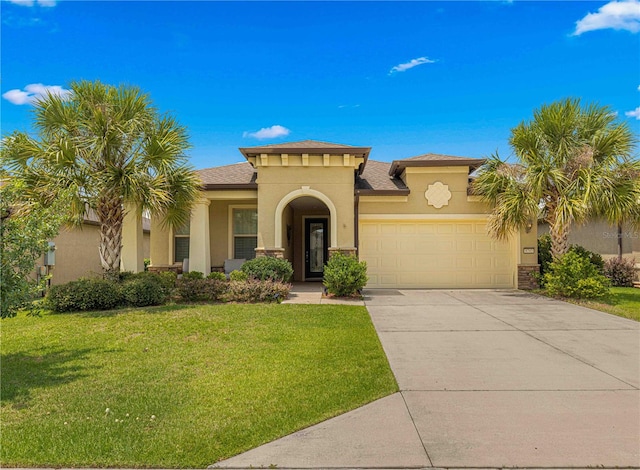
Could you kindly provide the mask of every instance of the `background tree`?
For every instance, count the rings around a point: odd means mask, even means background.
[[[20,308],[25,306],[36,297],[44,288],[46,279],[35,280],[35,263],[48,248],[48,242],[57,235],[64,218],[63,209],[59,204],[46,208],[38,204],[30,204],[19,198],[24,192],[20,182],[10,181],[0,186],[0,317],[4,318],[14,316]]]
[[[136,87],[106,85],[99,82],[80,81],[71,83],[71,93],[67,98],[50,94],[34,104],[34,125],[38,137],[32,137],[22,132],[16,132],[6,137],[3,152],[11,177],[24,181],[27,196],[46,205],[62,197],[67,201],[72,218],[79,225],[90,210],[95,211],[100,225],[100,240],[99,253],[105,275],[117,273],[120,268],[122,228],[126,207],[137,207],[139,211],[148,211],[163,218],[167,224],[178,225],[188,222],[190,208],[199,193],[199,180],[188,164],[184,153],[189,146],[185,128],[169,115],[160,115],[151,102],[149,96]]]
[[[521,123],[513,129],[509,142],[518,161],[513,165],[501,160],[498,155],[491,156],[480,170],[473,184],[474,193],[479,195],[493,206],[489,221],[490,232],[498,238],[506,238],[508,234],[540,219],[548,224],[552,243],[552,253],[555,258],[568,251],[568,235],[573,224],[600,217],[613,223],[623,222],[640,223],[640,162],[631,158],[636,140],[626,123],[619,122],[610,108],[592,104],[582,107],[579,99],[565,99],[542,107],[535,111],[532,121]]]

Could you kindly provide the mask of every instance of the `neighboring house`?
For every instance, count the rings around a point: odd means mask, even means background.
[[[52,285],[67,283],[84,276],[88,276],[103,273],[99,255],[100,229],[96,216],[90,212],[81,226],[66,226],[62,228],[59,234],[53,241],[55,245],[55,265],[50,268],[51,280]],[[141,220],[142,236],[141,254],[143,258],[149,258],[150,252],[150,220],[144,216]],[[138,271],[143,270],[139,267],[123,266],[124,270]],[[44,260],[42,257],[37,263],[39,272]]]
[[[568,239],[570,244],[580,245],[589,250],[602,255],[604,259],[617,257],[619,253],[619,235],[617,226],[609,226],[605,221],[591,221],[579,226],[572,226]],[[640,264],[640,231],[627,226],[623,226],[620,236],[623,257],[634,258]],[[548,225],[544,223],[539,223],[538,230],[540,235],[549,233]]]
[[[247,259],[264,255],[286,258],[293,264],[295,281],[321,280],[325,261],[335,252],[355,254],[368,265],[369,287],[411,288],[510,288],[531,286],[531,272],[537,271],[536,226],[521,231],[502,243],[487,235],[486,221],[490,208],[469,193],[470,175],[484,160],[431,154],[386,163],[368,159],[370,148],[311,141],[304,141],[239,149],[247,162],[200,170],[203,187],[201,201],[193,208],[189,226],[178,230],[165,229],[158,220],[151,220],[151,262],[158,270],[180,263],[187,257],[190,270],[207,273],[222,266],[226,259]]]

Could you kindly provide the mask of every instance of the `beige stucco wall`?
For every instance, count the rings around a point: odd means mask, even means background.
[[[370,202],[373,198],[361,197],[360,214],[388,213],[417,214],[481,214],[490,212],[489,207],[481,202],[476,202],[478,198],[469,198],[467,194],[468,184],[468,167],[445,167],[407,168],[403,178],[411,191],[405,203],[392,202],[388,203],[383,202],[384,196],[375,197],[374,202]],[[452,197],[446,206],[438,209],[428,203],[425,194],[429,186],[437,182],[447,185]]]
[[[54,285],[66,283],[85,276],[100,275],[102,271],[98,249],[100,241],[99,226],[92,224],[84,224],[80,227],[64,227],[58,236],[53,240],[56,246],[55,255],[56,266],[51,270],[52,277],[50,282]],[[148,258],[150,254],[150,232],[143,232],[143,247],[144,257]],[[41,266],[43,261],[40,259],[37,266]]]
[[[281,200],[294,191],[301,190],[303,186],[307,186],[310,190],[317,191],[329,198],[335,207],[337,218],[339,222],[336,228],[337,240],[330,240],[329,244],[336,247],[354,247],[354,169],[350,167],[316,167],[259,167],[257,180],[258,184],[258,247],[267,248],[274,248],[279,244],[275,239],[275,231],[276,209]],[[286,237],[285,231],[282,238]]]

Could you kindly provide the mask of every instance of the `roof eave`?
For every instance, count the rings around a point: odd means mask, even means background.
[[[255,190],[258,188],[257,183],[249,183],[247,184],[204,184],[202,187],[203,190]]]
[[[485,163],[486,159],[465,159],[463,160],[432,160],[410,161],[397,160],[392,162],[389,172],[390,176],[395,177],[399,176],[407,167],[437,167],[460,166],[467,166],[473,171]]]
[[[239,151],[247,158],[253,156],[257,156],[261,154],[280,154],[284,153],[293,154],[312,154],[329,153],[341,155],[347,153],[352,155],[361,156],[366,159],[367,159],[372,147],[310,147],[306,148],[294,147],[279,147],[275,148],[271,147],[250,147],[248,148],[239,148]]]
[[[407,196],[411,193],[409,189],[387,190],[363,189],[356,189],[355,192],[356,195],[365,196]]]

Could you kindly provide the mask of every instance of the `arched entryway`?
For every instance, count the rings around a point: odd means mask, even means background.
[[[283,256],[293,264],[295,281],[309,281],[322,279],[324,265],[328,259],[329,248],[336,245],[336,230],[337,226],[335,206],[330,199],[320,192],[304,188],[302,190],[294,191],[281,200],[276,210],[275,231],[275,239],[276,247],[283,250]]]

